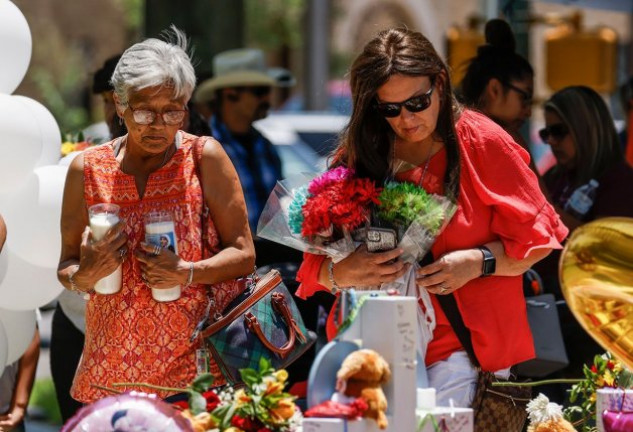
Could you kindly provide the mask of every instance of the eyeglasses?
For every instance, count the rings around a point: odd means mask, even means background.
[[[129,104],[128,108],[132,111],[134,120],[137,124],[142,125],[147,125],[152,124],[155,120],[158,113],[150,110],[137,110],[133,109]],[[176,125],[181,123],[184,119],[187,111],[185,110],[171,110],[160,113],[161,118],[166,125]]]
[[[386,118],[393,118],[399,116],[401,112],[401,108],[404,106],[409,112],[416,113],[427,109],[431,104],[431,97],[434,86],[432,85],[430,89],[424,94],[412,97],[402,102],[376,103],[375,107],[379,114]]]
[[[507,82],[504,86],[518,93],[521,97],[521,101],[522,105],[526,107],[532,104],[533,96],[531,93],[512,84],[508,83]]]
[[[561,123],[556,123],[558,124],[553,124],[540,130],[539,131],[539,135],[542,140],[547,144],[550,137],[554,138],[556,140],[560,140],[566,136],[569,132],[569,130],[565,124]]]

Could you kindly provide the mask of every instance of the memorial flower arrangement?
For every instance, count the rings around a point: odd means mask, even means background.
[[[356,177],[354,170],[340,166],[311,179],[306,176],[279,182],[271,194],[260,219],[257,232],[258,236],[307,252],[328,255],[336,262],[353,252],[360,242],[364,241],[364,231],[369,225],[393,228],[398,232],[399,247],[404,248],[403,260],[410,262],[416,262],[427,252],[440,230],[454,213],[455,205],[446,198],[429,194],[422,188],[410,183],[388,182],[382,187],[378,187],[369,179]]]
[[[189,394],[189,401],[175,404],[182,410],[182,415],[189,419],[195,432],[221,432],[275,432],[294,431],[300,424],[302,416],[294,401],[295,397],[284,391],[288,373],[284,370],[274,370],[267,359],[261,358],[258,370],[250,369],[242,369],[240,373],[245,386],[237,390],[227,387],[217,393],[209,389],[212,382],[212,376],[208,374],[200,375],[187,390]]]
[[[563,417],[581,432],[596,432],[595,421],[597,415],[603,415],[596,412],[597,390],[607,388],[620,389],[624,390],[633,388],[633,372],[624,367],[622,363],[608,352],[601,355],[595,355],[592,366],[584,365],[583,370],[584,378],[574,379],[552,379],[519,384],[527,386],[536,386],[548,384],[572,384],[569,400],[571,404],[563,410]],[[492,385],[503,385],[503,383],[496,383]]]
[[[616,359],[610,353],[594,356],[594,363],[590,366],[584,365],[583,369],[584,379],[581,379],[571,387],[570,400],[572,404],[577,401],[578,405],[572,405],[564,410],[564,416],[576,426],[582,426],[582,431],[587,432],[596,430],[589,420],[596,417],[596,390],[603,388],[613,388],[628,389],[633,388],[633,373],[624,367],[620,361]]]

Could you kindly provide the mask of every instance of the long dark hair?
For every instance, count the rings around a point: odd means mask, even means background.
[[[534,73],[530,63],[523,57],[515,52],[516,46],[514,35],[508,23],[500,19],[494,19],[487,22],[485,32],[486,44],[478,48],[477,55],[471,60],[458,92],[461,100],[465,105],[482,110],[485,105],[484,97],[486,88],[490,80],[496,78],[504,85],[510,84],[512,80],[520,81],[533,77]]]
[[[576,150],[576,161],[571,180],[573,186],[579,186],[588,182],[592,179],[599,179],[609,170],[623,162],[624,158],[614,123],[607,106],[601,96],[589,87],[581,86],[572,86],[563,89],[552,95],[544,105],[545,111],[550,110],[557,114],[568,128],[573,140]],[[556,164],[551,173],[553,177],[569,174],[564,167]]]
[[[409,76],[426,76],[441,89],[440,109],[435,132],[443,141],[447,152],[448,167],[444,178],[446,195],[456,201],[459,190],[459,150],[454,122],[460,108],[453,96],[447,68],[429,41],[420,33],[405,29],[389,29],[381,32],[364,47],[363,51],[352,64],[350,75],[353,108],[349,124],[342,133],[340,143],[333,155],[333,166],[342,164],[355,169],[358,176],[371,178],[380,184],[392,174],[392,159],[395,134],[386,119],[377,112],[374,106],[377,91],[392,76],[397,74]]]

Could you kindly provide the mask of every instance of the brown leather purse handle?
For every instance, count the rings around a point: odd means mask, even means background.
[[[272,293],[271,302],[274,310],[279,313],[288,327],[288,340],[285,345],[281,347],[277,347],[270,342],[264,334],[256,316],[250,312],[245,313],[245,321],[249,330],[255,333],[265,347],[271,351],[284,358],[293,350],[297,337],[304,343],[306,339],[296,322],[292,317],[284,296],[278,292]]]

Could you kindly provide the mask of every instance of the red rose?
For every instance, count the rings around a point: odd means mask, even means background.
[[[243,418],[238,415],[234,415],[231,421],[231,425],[240,429],[247,432],[256,432],[263,426],[260,422],[255,419],[247,418],[249,417]]]
[[[594,365],[592,365],[591,368],[591,372],[596,373],[598,372],[597,367]]]
[[[206,391],[202,395],[205,399],[207,403],[206,406],[206,411],[209,412],[213,411],[219,404],[220,400],[218,396],[214,391],[210,390]]]

